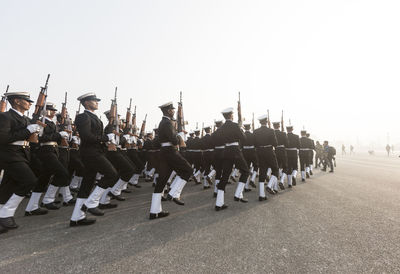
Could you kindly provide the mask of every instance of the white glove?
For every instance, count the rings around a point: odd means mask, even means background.
[[[129,144],[133,143],[132,142],[131,136],[128,134],[122,136],[127,140],[128,145]]]
[[[116,144],[115,135],[114,133],[110,133],[106,135],[108,136],[108,138],[111,143]]]
[[[37,124],[31,124],[27,126],[27,128],[30,132],[31,133],[39,132],[41,128],[41,126]]]
[[[62,136],[61,137],[66,139],[70,136],[69,135],[67,132],[63,131],[62,131],[58,133]]]
[[[72,138],[72,142],[78,145],[80,145],[80,138],[76,136],[73,136]]]

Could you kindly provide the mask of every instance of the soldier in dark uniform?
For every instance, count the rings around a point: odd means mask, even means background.
[[[273,125],[278,144],[277,145],[275,151],[277,160],[281,175],[280,178],[279,186],[281,190],[284,190],[284,180],[288,173],[286,148],[288,145],[288,139],[286,133],[282,131],[280,131],[280,122],[274,122]]]
[[[174,170],[180,178],[176,185],[176,189],[171,189],[171,191],[175,191],[178,189],[182,189],[189,179],[193,171],[190,165],[177,150],[178,140],[177,134],[175,128],[175,121],[172,120],[175,113],[175,109],[171,101],[159,107],[163,113],[163,117],[159,125],[159,142],[161,147],[160,152],[159,175],[152,198],[149,218],[154,219],[169,216],[168,212],[162,210],[161,201],[162,193],[172,171]],[[183,202],[178,199],[171,196],[167,196],[172,198],[176,203],[183,205]]]
[[[79,133],[76,131],[74,131],[71,142],[70,143],[70,153],[69,172],[72,177],[70,184],[70,190],[74,192],[78,192],[81,183],[83,179],[83,176],[85,169],[79,153],[80,141]]]
[[[37,134],[40,129],[39,124],[34,124],[23,114],[31,108],[32,101],[28,92],[14,92],[7,94],[7,101],[11,104],[11,108],[6,112],[0,113],[0,165],[5,170],[0,192],[1,199],[0,202],[0,233],[7,232],[8,229],[14,229],[18,227],[14,219],[14,214],[25,195],[31,191],[37,182],[37,178],[33,172],[29,165],[30,157],[29,140],[37,142]]]
[[[193,166],[193,154],[192,152],[193,148],[192,148],[194,137],[194,133],[192,130],[190,133],[189,131],[189,136],[186,141],[186,158],[190,165]]]
[[[194,132],[195,136],[192,142],[191,146],[194,170],[194,177],[196,184],[200,184],[203,170],[202,165],[202,142],[200,138],[200,130],[196,129]]]
[[[313,175],[312,168],[313,170],[313,160],[314,156],[315,144],[314,140],[310,138],[310,133],[307,133],[306,136],[308,139],[309,137],[311,149],[309,150],[308,161],[307,168],[308,166],[308,173],[309,175]]]
[[[108,187],[112,187],[118,179],[118,173],[110,161],[106,158],[104,146],[107,142],[109,148],[116,147],[115,137],[115,133],[105,134],[103,130],[103,124],[94,111],[98,109],[98,99],[94,93],[88,93],[79,97],[78,99],[84,107],[85,111],[77,116],[75,120],[75,124],[81,139],[81,145],[80,150],[82,161],[85,167],[85,172],[83,180],[77,196],[77,201],[70,222],[70,226],[89,225],[94,223],[96,219],[87,219],[85,212],[89,212],[94,215],[98,216],[105,215],[102,211],[98,209],[99,202],[101,197]],[[96,173],[101,173],[103,176],[91,193],[96,177]]]
[[[38,151],[38,156],[43,164],[41,175],[39,177],[38,182],[33,191],[25,211],[25,216],[36,215],[42,215],[47,213],[47,210],[44,210],[39,207],[39,200],[42,193],[46,192],[41,205],[50,210],[56,210],[60,208],[55,203],[56,194],[60,187],[69,187],[70,179],[68,171],[59,158],[58,142],[63,138],[67,139],[69,134],[65,131],[58,132],[57,127],[53,120],[56,110],[54,103],[47,102],[46,107],[47,114],[44,120],[46,126],[39,135],[39,139],[40,147]],[[69,195],[66,205],[71,204],[73,205],[75,201],[70,193],[68,191]],[[49,184],[51,176],[52,178],[51,183]]]
[[[267,170],[269,167],[272,171],[271,176],[268,183],[267,190],[270,194],[275,194],[274,187],[278,181],[279,169],[275,153],[273,148],[277,146],[277,141],[274,130],[267,127],[268,115],[263,115],[258,118],[261,125],[258,129],[254,130],[255,145],[259,163],[259,201],[266,200],[264,185],[267,178]]]
[[[332,173],[334,172],[334,168],[333,159],[336,153],[336,151],[333,147],[329,146],[329,145],[328,141],[324,141],[323,147],[324,151],[325,157],[323,165],[324,165],[322,171],[326,171],[328,166],[330,167],[330,171],[328,172]]]
[[[218,119],[215,123],[216,131],[211,134],[211,138],[214,145],[214,155],[213,164],[212,164],[215,171],[215,176],[214,193],[214,197],[217,197],[218,188],[217,187],[221,179],[222,173],[222,169],[223,155],[225,147],[225,145],[224,141],[220,138],[218,136],[217,132],[219,128],[223,125],[223,121]]]
[[[211,171],[211,167],[213,163],[214,157],[214,143],[212,142],[211,131],[211,127],[207,125],[204,129],[205,133],[206,133],[201,140],[202,146],[201,144],[201,148],[203,152],[203,161],[202,166],[204,170],[204,180],[203,187],[204,189],[208,189],[212,183],[212,179],[215,174],[215,170]]]
[[[246,138],[244,133],[241,129],[238,124],[233,122],[233,108],[229,108],[222,111],[222,113],[226,121],[216,132],[217,137],[223,141],[225,145],[222,168],[222,175],[221,180],[217,186],[218,190],[215,208],[218,211],[227,208],[224,202],[224,197],[225,187],[228,182],[229,177],[232,171],[233,166],[239,170],[241,174],[235,193],[234,198],[235,201],[248,202],[248,200],[243,197],[243,192],[246,180],[249,175],[249,169],[241,151],[239,142],[244,142]]]
[[[242,143],[242,147],[243,155],[249,167],[252,166],[252,171],[248,178],[247,179],[245,187],[245,192],[250,191],[249,186],[250,185],[254,188],[256,188],[255,182],[258,171],[258,161],[255,146],[254,134],[250,131],[251,125],[252,124],[244,124],[246,140]]]
[[[309,164],[309,157],[310,155],[309,150],[312,149],[312,144],[310,139],[306,137],[307,132],[304,130],[301,131],[300,145],[300,149],[299,153],[300,163],[301,174],[302,182],[304,182],[307,176],[308,179],[309,177],[307,165]]]
[[[299,136],[293,133],[293,126],[288,126],[286,127],[288,134],[287,132],[288,143],[286,149],[287,156],[288,170],[288,187],[291,188],[291,187],[296,185],[296,179],[298,168],[298,151],[300,148],[300,143]]]
[[[139,188],[142,187],[138,184],[140,175],[142,171],[144,168],[144,164],[141,160],[139,155],[137,143],[137,137],[133,135],[135,135],[136,128],[134,131],[132,135],[128,134],[124,135],[127,140],[127,154],[128,156],[134,164],[135,165],[134,178],[128,182],[131,184],[135,187]]]
[[[153,137],[153,133],[152,132],[148,132],[146,135],[143,146],[143,150],[145,153],[145,158],[147,163],[146,170],[146,182],[149,182],[153,180],[154,179],[153,177],[155,172],[153,155],[152,141]]]

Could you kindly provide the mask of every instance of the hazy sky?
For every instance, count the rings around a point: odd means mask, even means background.
[[[138,107],[138,123],[148,113],[148,125],[151,129],[160,119],[161,114],[157,106],[171,100],[176,103],[179,99],[179,91],[183,91],[185,117],[193,129],[196,122],[210,124],[217,118],[222,118],[220,111],[227,107],[236,107],[237,92],[241,90],[243,114],[249,122],[253,111],[256,117],[270,111],[272,120],[280,121],[280,111],[284,109],[286,124],[290,118],[297,131],[304,126],[318,139],[343,140],[355,143],[358,138],[361,143],[369,144],[373,141],[385,143],[389,132],[391,144],[400,142],[400,128],[396,125],[399,116],[400,66],[400,1],[339,1],[302,1],[298,0],[284,1],[183,0],[141,1],[70,1],[17,1],[1,0],[0,5],[0,88],[5,90],[8,83],[13,91],[29,90],[35,98],[48,73],[51,73],[48,99],[60,105],[65,91],[69,92],[69,108],[72,113],[78,106],[77,97],[85,92],[94,91],[103,99],[100,105],[101,112],[109,108],[115,85],[119,91],[119,110],[124,115],[131,96]]]

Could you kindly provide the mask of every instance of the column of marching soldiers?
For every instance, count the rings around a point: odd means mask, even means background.
[[[95,93],[87,93],[77,98],[85,111],[76,114],[74,124],[70,119],[64,102],[60,114],[54,104],[47,101],[47,82],[39,94],[32,119],[25,116],[33,103],[28,92],[6,92],[3,97],[0,118],[0,168],[5,172],[0,187],[0,233],[17,228],[14,216],[17,208],[25,197],[29,198],[25,211],[25,216],[45,215],[50,210],[58,210],[61,205],[74,207],[69,226],[89,225],[95,223],[96,219],[87,217],[87,213],[96,216],[104,216],[104,211],[119,206],[111,200],[124,201],[123,193],[130,193],[128,185],[139,188],[139,177],[144,176],[146,182],[153,182],[154,190],[151,201],[150,219],[165,217],[170,214],[162,208],[162,201],[171,200],[179,205],[184,205],[181,195],[185,185],[190,179],[207,189],[213,186],[216,212],[226,209],[225,188],[227,184],[238,182],[233,197],[235,201],[248,203],[243,194],[257,187],[259,202],[267,199],[266,192],[273,195],[285,189],[285,184],[290,188],[296,185],[299,161],[302,182],[312,175],[314,141],[308,137],[305,130],[301,130],[301,137],[293,133],[293,126],[287,126],[284,133],[283,121],[270,124],[269,115],[262,115],[258,119],[261,126],[255,130],[252,124],[243,124],[244,131],[239,123],[234,123],[234,108],[222,110],[223,120],[217,120],[213,126],[205,126],[202,131],[196,129],[186,138],[181,100],[178,104],[177,120],[172,102],[161,105],[162,118],[158,128],[146,133],[144,120],[139,134],[136,125],[136,110],[134,114],[129,106],[125,120],[119,119],[115,97],[109,110],[105,114],[109,123],[105,126],[95,113],[100,100]],[[62,201],[56,201],[57,194],[62,197]],[[11,106],[6,112],[7,101]]]

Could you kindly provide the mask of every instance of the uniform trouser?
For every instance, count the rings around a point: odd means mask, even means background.
[[[253,165],[254,171],[257,171],[258,169],[258,160],[257,156],[256,151],[253,147],[252,149],[243,149],[243,155],[247,163],[247,164],[249,168],[252,163]]]
[[[150,171],[153,167],[154,169],[154,152],[152,151],[146,151],[146,158],[147,166],[146,171]]]
[[[216,180],[220,180],[222,175],[222,165],[223,161],[224,149],[215,149],[214,152],[214,157],[213,166],[216,172],[215,178]]]
[[[287,150],[287,157],[288,169],[288,173],[286,174],[292,174],[293,172],[293,170],[298,170],[298,155],[296,150],[291,151],[290,149],[288,152]]]
[[[268,168],[271,168],[272,174],[273,175],[278,178],[279,174],[279,168],[276,156],[274,151],[271,147],[267,147],[265,148],[257,148],[257,155],[259,163],[259,182],[265,182],[265,181],[267,177],[267,172]]]
[[[154,193],[162,193],[163,190],[170,176],[172,171],[175,171],[179,177],[186,181],[188,181],[193,172],[192,168],[186,159],[182,157],[182,155],[173,147],[162,147],[159,156],[160,160],[158,170],[159,168],[159,177],[155,186]]]
[[[313,160],[314,152],[313,150],[309,150],[308,153],[308,159],[307,166],[312,165],[313,165]]]
[[[75,176],[83,177],[84,171],[84,166],[82,161],[80,157],[79,150],[73,149],[71,149],[70,152],[70,159],[68,167],[70,175],[71,177],[74,171],[75,171]]]
[[[275,149],[275,151],[278,164],[278,167],[283,170],[283,173],[288,174],[287,165],[287,156],[285,148],[279,147]]]
[[[212,151],[205,151],[203,154],[203,161],[202,166],[204,171],[204,175],[207,176],[210,172],[211,166],[213,163],[214,156],[214,152]]]
[[[144,164],[141,160],[139,156],[138,151],[135,149],[128,149],[127,154],[130,159],[133,163],[135,167],[135,169],[134,173],[139,175],[144,168]]]
[[[38,182],[32,192],[37,192],[41,193],[46,191],[48,185],[51,177],[53,177],[51,184],[57,187],[64,187],[69,185],[69,181],[70,177],[68,171],[60,161],[56,151],[39,151],[38,155],[43,164],[42,169],[42,173],[39,177]]]
[[[138,150],[138,155],[143,164],[147,163],[146,162],[146,152],[142,150]]]
[[[127,157],[122,154],[125,152],[120,151],[116,150],[118,151],[109,151],[106,153],[106,157],[111,163],[117,171],[118,171],[119,175],[123,181],[128,182],[131,177],[133,176],[134,172],[134,167],[132,163]],[[103,174],[101,171],[99,173]]]
[[[222,167],[222,175],[221,180],[217,187],[220,191],[221,190],[225,191],[225,187],[228,182],[229,177],[232,171],[233,166],[240,171],[241,175],[239,179],[239,182],[245,183],[249,175],[249,169],[247,164],[241,151],[238,146],[230,146],[225,148],[224,153]]]
[[[328,165],[330,168],[332,172],[334,169],[333,161],[333,157],[332,156],[328,156],[325,158],[324,165],[324,169],[326,169]]]
[[[301,171],[305,171],[305,167],[308,166],[308,159],[309,155],[308,151],[304,151],[300,150],[299,154],[300,162],[300,169]]]
[[[19,196],[23,196],[33,189],[37,182],[37,178],[30,167],[27,162],[13,162],[1,164],[4,168],[4,174],[2,183],[0,186],[0,204],[5,204],[12,195],[15,194]]]
[[[203,171],[202,164],[202,152],[192,152],[193,162],[194,169],[197,171],[199,170]]]
[[[82,198],[86,199],[89,195],[94,185],[97,172],[105,176],[99,181],[98,186],[104,189],[111,187],[115,184],[118,179],[118,175],[117,171],[112,164],[106,157],[103,153],[90,151],[88,152],[81,150],[81,158],[83,163],[85,167],[85,171],[84,175],[79,192],[78,193],[77,198]]]
[[[186,156],[185,158],[189,163],[192,167],[193,163],[193,152],[191,151],[186,151],[185,156]]]

